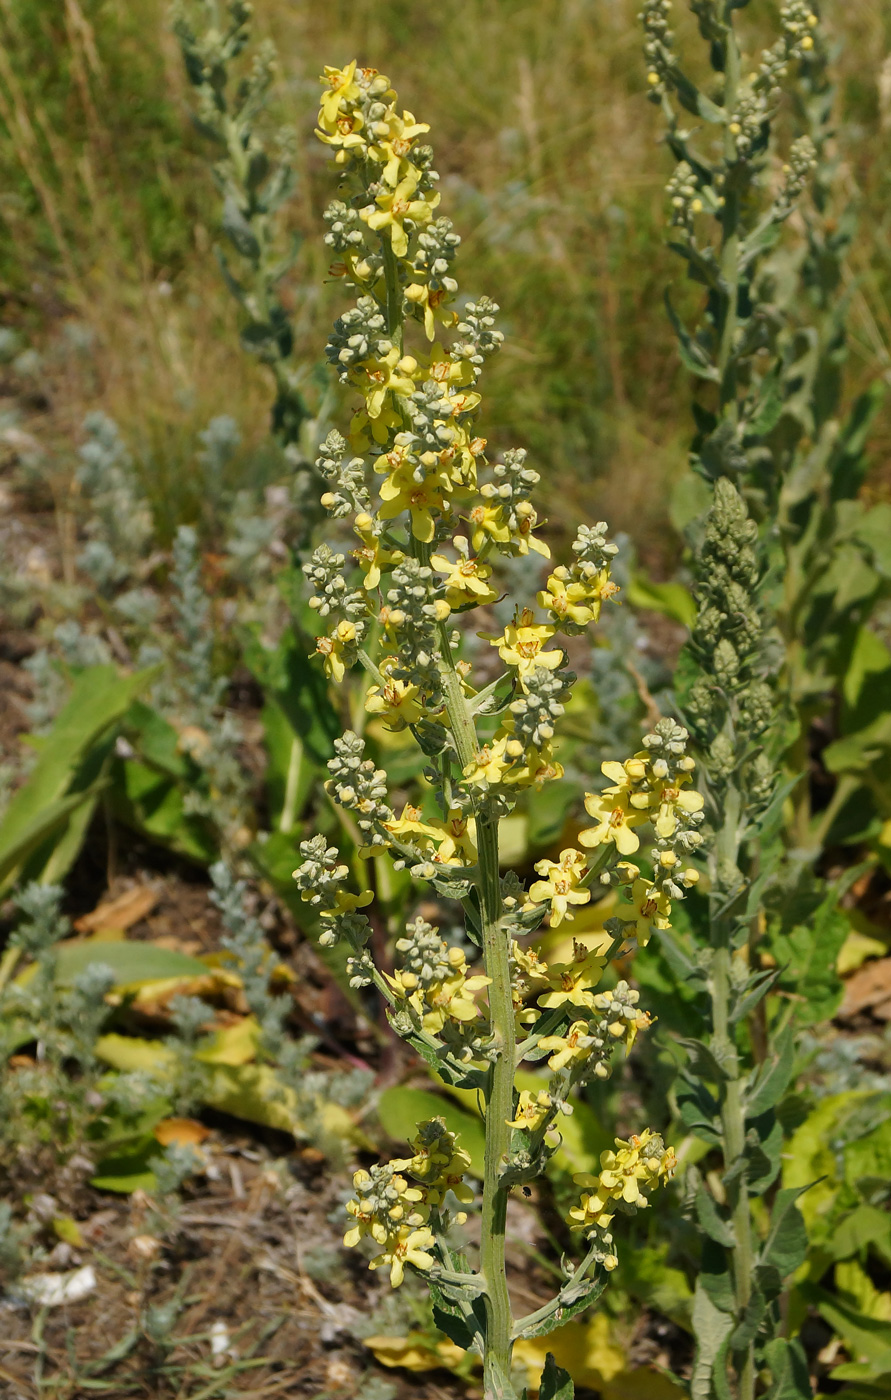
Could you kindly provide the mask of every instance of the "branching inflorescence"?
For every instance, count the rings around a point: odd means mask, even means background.
[[[295,880],[324,925],[323,941],[349,944],[354,985],[374,985],[388,1004],[391,1024],[449,1084],[479,1090],[485,1104],[486,1138],[479,1268],[474,1273],[450,1234],[458,1219],[443,1208],[448,1192],[470,1207],[469,1159],[440,1120],[419,1124],[412,1157],[356,1174],[347,1245],[369,1236],[395,1286],[408,1267],[428,1276],[441,1323],[455,1340],[483,1355],[487,1396],[511,1396],[510,1359],[514,1338],[545,1332],[596,1297],[617,1261],[613,1216],[646,1206],[649,1191],[672,1174],[674,1155],[657,1133],[642,1132],[603,1154],[599,1174],[578,1179],[583,1192],[568,1221],[587,1240],[587,1252],[551,1303],[526,1320],[514,1321],[505,1274],[505,1217],[511,1189],[540,1175],[560,1142],[558,1124],[575,1086],[608,1076],[615,1047],[629,1048],[650,1019],[626,982],[597,991],[611,955],[669,925],[671,908],[699,878],[691,860],[701,843],[702,797],[693,789],[684,729],[662,720],[633,758],[603,765],[609,786],[585,800],[592,824],[556,858],[539,860],[531,888],[499,869],[498,828],[520,794],[562,777],[556,732],[574,678],[557,638],[585,632],[617,589],[609,577],[615,550],[604,523],[580,526],[569,563],[552,568],[535,601],[520,601],[501,632],[479,631],[497,658],[498,678],[477,688],[469,660],[473,613],[499,599],[498,570],[502,558],[550,558],[533,498],[540,477],[518,449],[491,463],[478,427],[481,373],[502,342],[489,298],[457,303],[457,235],[442,214],[427,126],[402,111],[386,76],[353,64],[325,70],[317,136],[331,149],[342,187],[325,215],[335,274],[356,294],[356,304],[338,318],[326,352],[342,381],[360,395],[347,438],[333,431],[323,445],[317,468],[329,484],[322,501],[332,518],[351,522],[357,545],[340,553],[322,543],[306,567],[312,607],[324,626],[316,648],[332,681],[361,664],[369,678],[364,708],[390,731],[410,730],[427,760],[424,806],[390,810],[386,774],[365,757],[364,740],[348,731],[337,744],[327,791],[359,827],[360,855],[382,850],[444,899],[462,902],[468,937],[482,951],[481,966],[419,916],[396,942],[397,970],[379,970],[369,948],[368,891],[350,892],[348,865],[322,835],[305,842]],[[546,917],[555,928],[590,901],[594,887],[616,907],[595,947],[577,939],[567,961],[548,964],[526,940]],[[518,1066],[547,1060],[537,1091],[515,1087]],[[654,836],[652,859],[638,863],[644,825]]]

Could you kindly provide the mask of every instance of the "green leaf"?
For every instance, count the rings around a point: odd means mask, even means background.
[[[204,864],[210,863],[218,854],[218,845],[207,823],[200,816],[187,812],[185,802],[186,783],[135,759],[129,759],[113,765],[110,796],[113,814],[125,825],[186,858]]]
[[[244,634],[243,645],[245,662],[268,696],[276,702],[317,768],[323,768],[334,753],[333,740],[341,736],[342,726],[339,717],[331,702],[323,674],[311,663],[309,653],[293,630],[286,632],[275,649],[264,647],[257,630]]]
[[[665,291],[665,303],[669,317],[678,339],[678,349],[681,360],[685,367],[696,376],[716,383],[720,381],[720,375],[716,366],[711,363],[706,352],[690,334],[681,321],[671,302],[669,291]]]
[[[732,1248],[735,1244],[735,1236],[731,1222],[722,1218],[715,1201],[700,1180],[695,1199],[695,1208],[700,1227],[710,1239],[727,1248]]]
[[[639,573],[633,575],[626,591],[627,600],[635,607],[656,612],[673,619],[689,629],[693,626],[697,613],[696,603],[688,589],[678,582],[656,582]]]
[[[471,1172],[482,1179],[485,1147],[485,1134],[482,1120],[466,1112],[448,1099],[426,1090],[396,1087],[383,1091],[378,1102],[378,1115],[385,1132],[396,1141],[411,1142],[415,1137],[419,1123],[437,1117],[443,1118],[449,1130],[459,1135],[460,1144],[471,1156]]]
[[[574,1394],[574,1388],[572,1380],[568,1372],[558,1366],[552,1353],[548,1353],[542,1375],[539,1393],[539,1400],[573,1400]]]
[[[84,806],[94,802],[103,767],[114,739],[109,731],[116,727],[137,692],[153,674],[148,670],[121,679],[113,666],[99,666],[86,669],[75,680],[69,699],[58,716],[26,783],[13,795],[0,828],[0,895],[20,878],[42,879],[48,866],[53,880],[63,875],[77,854],[89,819],[89,811],[73,816]],[[71,837],[65,842],[64,831],[70,818],[75,821]],[[54,848],[64,842],[54,859]]]
[[[884,501],[874,506],[866,512],[857,528],[857,535],[861,542],[865,543],[872,553],[874,566],[887,578],[891,578],[891,503]]]
[[[90,1178],[90,1184],[97,1189],[120,1194],[131,1194],[137,1190],[151,1192],[157,1187],[157,1180],[149,1164],[150,1159],[161,1155],[161,1149],[155,1138],[148,1138],[138,1150],[130,1153],[111,1154],[100,1159],[96,1167],[96,1174]]]
[[[71,982],[91,964],[101,963],[113,971],[118,986],[128,986],[136,983],[182,977],[192,978],[207,975],[208,969],[205,963],[177,951],[159,947],[149,942],[135,941],[105,941],[91,940],[62,942],[57,949],[57,981],[64,984]]]
[[[670,1246],[664,1244],[657,1247],[642,1246],[623,1251],[619,1256],[618,1285],[649,1307],[663,1314],[686,1330],[690,1331],[693,1293],[685,1273],[665,1262]]]
[[[794,1034],[791,1026],[787,1026],[778,1038],[770,1058],[763,1063],[752,1077],[745,1096],[746,1114],[748,1118],[755,1118],[773,1108],[787,1090],[793,1072],[795,1049]]]
[[[759,1254],[759,1265],[776,1268],[783,1279],[791,1274],[803,1263],[807,1253],[808,1239],[806,1225],[796,1203],[807,1187],[780,1188],[775,1198],[771,1212],[768,1234]]]
[[[798,1340],[789,1341],[782,1338],[775,1338],[765,1343],[764,1354],[772,1376],[772,1383],[765,1396],[765,1400],[812,1400],[813,1393],[806,1356]]]
[[[123,726],[125,733],[144,761],[174,779],[189,779],[195,777],[198,770],[192,761],[179,750],[179,735],[174,726],[153,708],[140,700],[135,700],[124,717]]]
[[[557,1309],[555,1313],[536,1324],[531,1324],[528,1328],[524,1328],[521,1334],[523,1338],[533,1338],[547,1335],[561,1327],[594,1304],[603,1292],[608,1281],[605,1276],[586,1280],[577,1297]]]
[[[225,197],[222,219],[223,229],[237,252],[255,264],[260,256],[260,244],[232,193]]]
[[[724,1384],[726,1390],[726,1365],[724,1359],[733,1325],[732,1316],[715,1305],[700,1277],[697,1281],[692,1312],[692,1323],[696,1344],[696,1348],[690,1384],[691,1400],[714,1400],[714,1394],[719,1388],[716,1382],[716,1371],[725,1368]]]

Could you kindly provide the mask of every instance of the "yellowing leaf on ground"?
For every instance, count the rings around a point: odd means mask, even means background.
[[[246,1016],[216,1032],[196,1052],[196,1058],[204,1063],[237,1066],[249,1063],[255,1058],[260,1032],[259,1024],[253,1016]]]
[[[447,1339],[432,1344],[424,1333],[410,1333],[406,1337],[378,1335],[365,1338],[364,1343],[379,1363],[390,1368],[400,1367],[416,1373],[442,1368],[454,1370],[465,1361],[467,1353]]]
[[[679,1400],[683,1393],[666,1374],[649,1367],[627,1369],[625,1351],[612,1338],[610,1321],[604,1313],[597,1313],[587,1322],[572,1322],[545,1337],[518,1341],[514,1348],[514,1359],[527,1366],[527,1384],[531,1393],[537,1393],[547,1353],[552,1352],[558,1365],[569,1371],[576,1385],[598,1390],[603,1400]]]
[[[59,1240],[75,1248],[84,1248],[84,1239],[78,1222],[71,1215],[55,1216],[52,1221],[52,1228],[53,1232]]]
[[[588,1322],[571,1322],[544,1337],[520,1340],[514,1346],[514,1359],[527,1366],[527,1384],[530,1389],[537,1390],[548,1351],[553,1353],[558,1365],[569,1371],[576,1385],[600,1390],[625,1368],[625,1352],[612,1341],[609,1319],[602,1313],[598,1313]]]
[[[159,902],[160,891],[144,886],[137,886],[112,899],[101,903],[91,912],[75,920],[73,926],[78,933],[93,934],[124,931],[147,916]]]
[[[154,1136],[162,1146],[168,1146],[174,1143],[181,1146],[198,1146],[210,1136],[210,1131],[205,1125],[194,1119],[177,1117],[170,1117],[159,1122],[154,1129]]]
[[[96,1057],[113,1068],[122,1071],[144,1070],[163,1077],[170,1073],[176,1060],[175,1053],[160,1041],[143,1039],[112,1033],[98,1037],[94,1047]]]
[[[868,959],[882,957],[887,953],[887,945],[880,940],[853,929],[847,936],[838,954],[836,965],[836,969],[840,976],[845,976],[858,970]]]

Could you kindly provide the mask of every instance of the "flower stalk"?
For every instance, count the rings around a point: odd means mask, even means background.
[[[451,946],[419,915],[396,941],[397,966],[391,974],[375,966],[366,909],[372,892],[349,890],[350,863],[320,835],[302,843],[297,885],[324,925],[323,943],[347,942],[352,985],[377,987],[386,1000],[391,1025],[443,1082],[478,1092],[484,1105],[485,1139],[481,1195],[465,1179],[471,1160],[440,1117],[420,1124],[409,1156],[355,1172],[347,1246],[369,1239],[396,1287],[409,1269],[428,1277],[438,1323],[459,1346],[479,1352],[487,1400],[512,1400],[512,1345],[517,1338],[545,1333],[595,1300],[617,1262],[613,1217],[644,1208],[653,1189],[670,1176],[676,1160],[657,1133],[642,1132],[602,1154],[599,1174],[578,1178],[582,1194],[567,1223],[587,1241],[580,1264],[569,1264],[554,1302],[518,1323],[513,1316],[505,1255],[511,1192],[542,1174],[560,1143],[558,1124],[574,1089],[609,1075],[615,1049],[631,1046],[650,1021],[627,982],[599,988],[611,954],[646,944],[653,929],[669,928],[671,908],[696,882],[703,799],[692,787],[686,730],[665,719],[627,761],[603,764],[607,788],[585,798],[593,824],[555,858],[539,859],[531,887],[500,867],[499,826],[518,801],[561,777],[557,731],[573,682],[558,635],[584,635],[616,592],[609,573],[615,550],[602,523],[580,526],[569,563],[552,566],[541,591],[516,601],[512,618],[498,633],[475,630],[474,613],[501,600],[503,559],[550,560],[533,497],[539,478],[518,449],[490,462],[479,428],[481,371],[501,344],[494,303],[484,297],[455,310],[457,235],[443,216],[426,126],[404,111],[384,74],[355,64],[325,70],[317,135],[330,149],[342,184],[325,215],[333,269],[357,299],[336,321],[326,352],[342,383],[358,395],[348,437],[330,433],[316,465],[329,486],[321,500],[333,523],[305,567],[318,622],[317,656],[336,685],[365,682],[363,736],[350,729],[336,742],[326,791],[349,818],[359,856],[390,858],[436,901],[462,908],[470,948]],[[567,961],[549,964],[530,940],[545,919],[556,928],[596,895],[614,898],[617,910],[594,945],[578,938]],[[387,775],[368,750],[387,756],[386,735],[408,730],[427,761],[417,806],[390,808]],[[480,1212],[480,1246],[476,1268],[465,1252],[453,1203]],[[480,648],[495,653],[496,679],[476,684],[473,665]],[[570,1394],[571,1382],[550,1360],[541,1394]],[[519,1066],[535,1066],[536,1089],[516,1086]],[[642,828],[651,830],[654,847],[639,865]]]

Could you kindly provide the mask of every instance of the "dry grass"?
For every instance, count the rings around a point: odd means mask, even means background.
[[[508,345],[489,376],[487,434],[495,444],[524,443],[544,469],[552,519],[601,514],[631,533],[657,567],[669,565],[673,546],[664,526],[670,483],[684,468],[688,392],[661,304],[662,288],[681,273],[661,240],[667,155],[658,146],[658,113],[643,100],[635,0],[509,3],[505,0],[456,0],[448,7],[421,7],[404,0],[334,0],[326,6],[269,1],[257,7],[257,28],[275,39],[281,56],[280,117],[298,125],[301,185],[288,217],[306,242],[288,284],[302,359],[315,363],[343,289],[326,284],[320,215],[331,189],[325,159],[312,134],[319,66],[357,56],[390,72],[407,106],[430,121],[443,179],[443,203],[463,235],[465,290],[491,293],[502,305]],[[188,492],[176,494],[187,473],[196,433],[215,412],[232,412],[249,444],[264,436],[271,385],[237,347],[236,317],[212,254],[219,209],[198,139],[190,128],[188,95],[161,0],[1,1],[0,118],[8,130],[0,152],[6,175],[0,207],[11,240],[3,259],[16,289],[5,312],[45,337],[69,312],[90,324],[96,341],[87,372],[69,374],[52,399],[60,437],[69,436],[85,410],[100,405],[121,423],[168,515],[189,510]],[[887,165],[881,154],[891,123],[890,13],[876,0],[827,7],[839,41],[845,163],[841,197],[863,199],[862,229],[852,260],[852,387],[891,371],[891,268]],[[880,456],[891,442],[888,426],[880,430]],[[38,49],[53,61],[33,69]]]

